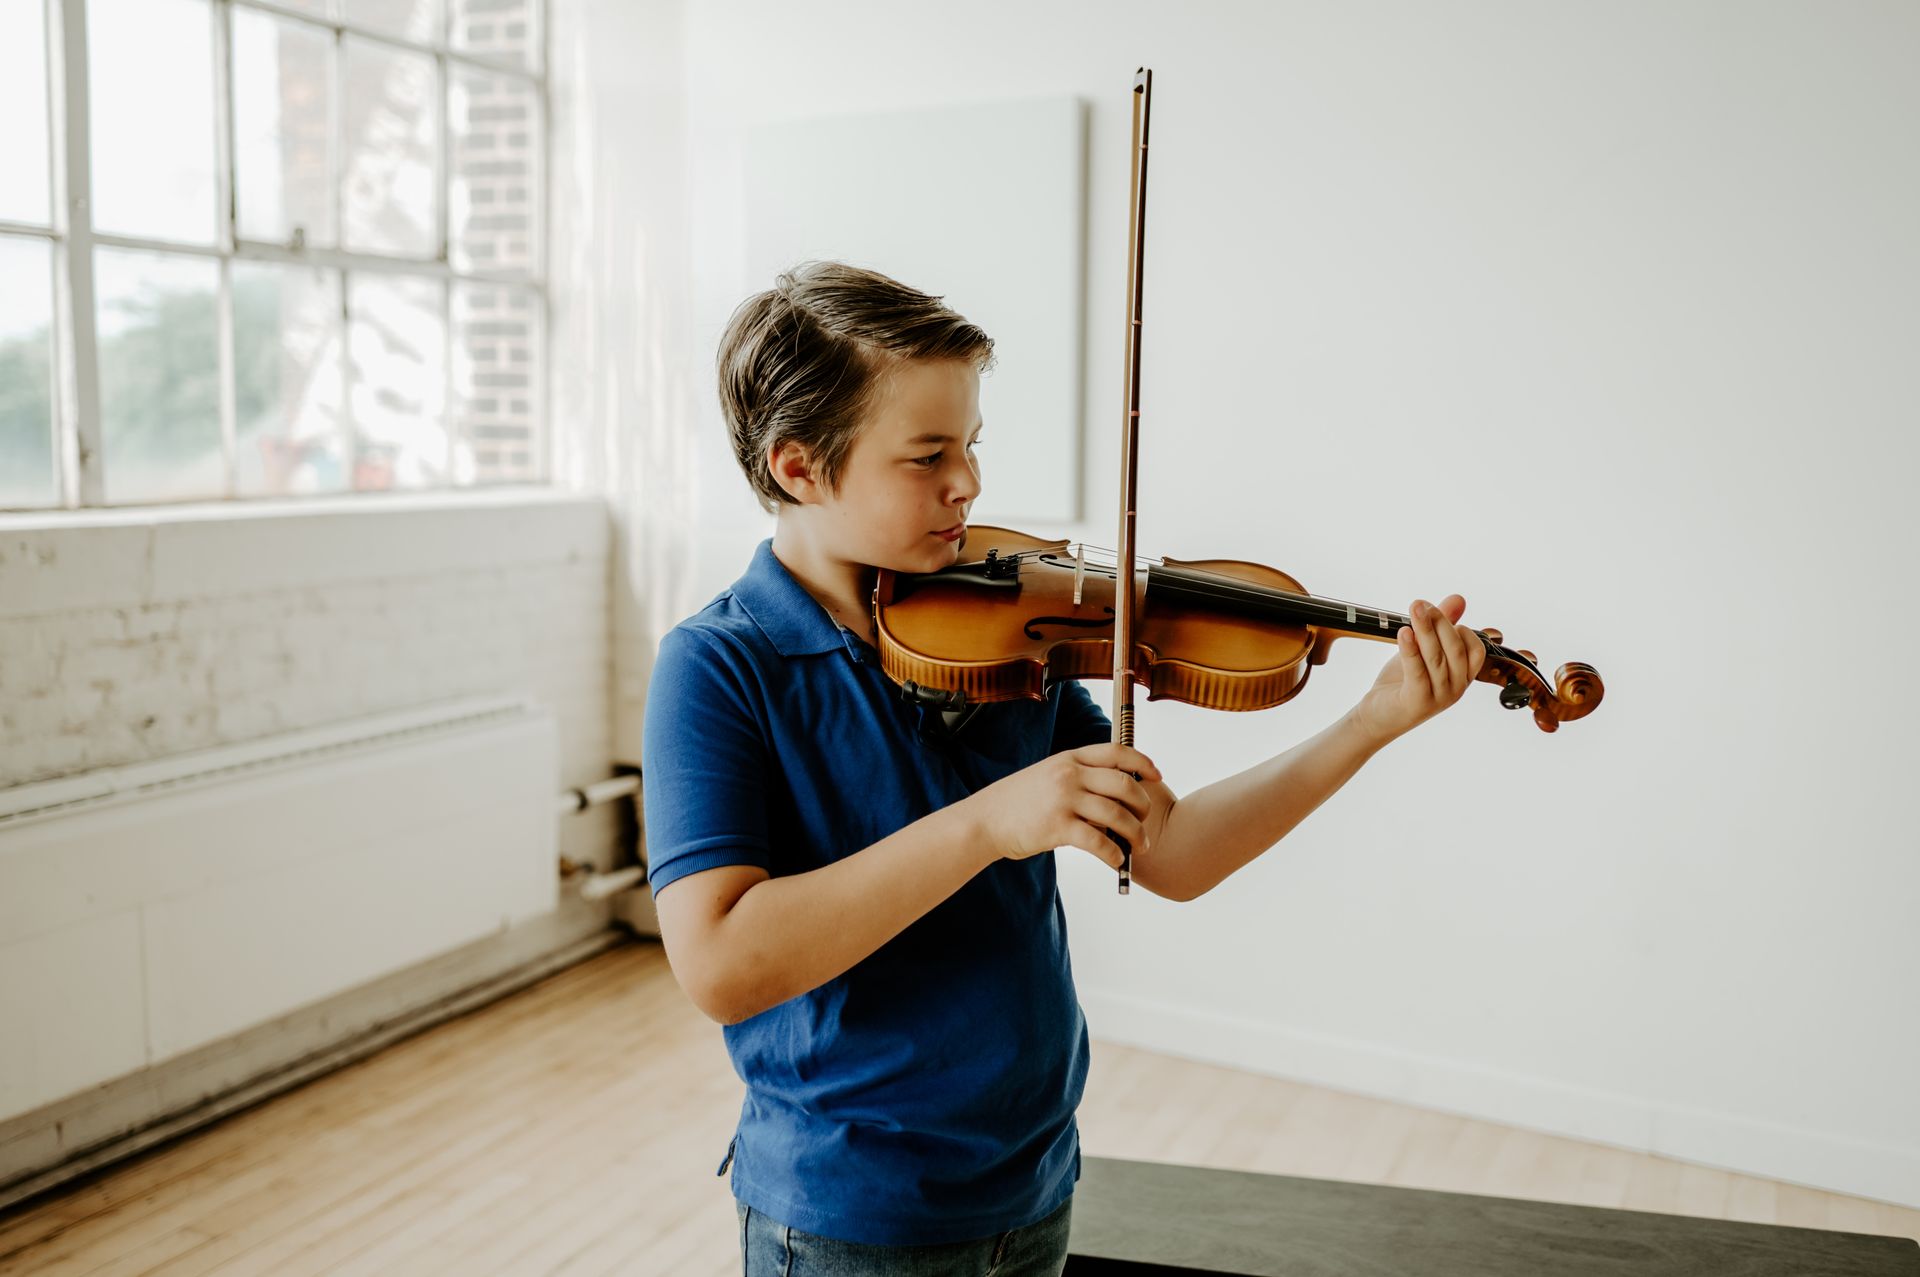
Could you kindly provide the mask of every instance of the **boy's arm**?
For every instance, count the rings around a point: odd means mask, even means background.
[[[1350,779],[1386,743],[1367,732],[1351,710],[1320,733],[1270,760],[1178,799],[1160,781],[1146,784],[1155,801],[1149,823],[1150,853],[1132,857],[1132,876],[1137,883],[1158,895],[1185,902],[1204,894],[1244,865],[1272,847]]]
[[[729,866],[688,875],[662,887],[654,900],[664,943],[677,978],[702,1012],[722,1024],[734,1024],[836,979],[935,907],[998,858],[974,818],[978,807],[965,798],[908,825],[863,850],[815,870],[773,878],[754,866]]]
[[[1465,598],[1456,593],[1446,596],[1438,606],[1416,598],[1410,609],[1411,624],[1395,633],[1396,651],[1361,702],[1316,736],[1267,762],[1173,802],[1170,790],[1160,829],[1150,822],[1151,856],[1134,858],[1133,876],[1158,894],[1184,900],[1197,898],[1279,841],[1347,781],[1383,746],[1456,703],[1475,679],[1487,654],[1483,640],[1456,624],[1465,611]],[[1156,809],[1163,796],[1155,790]]]

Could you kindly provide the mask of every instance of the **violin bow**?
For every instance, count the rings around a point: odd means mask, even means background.
[[[1113,656],[1113,742],[1132,748],[1134,740],[1134,682],[1131,669],[1134,623],[1133,590],[1135,560],[1136,461],[1138,440],[1141,337],[1148,132],[1152,72],[1143,66],[1136,71],[1132,99],[1131,206],[1128,265],[1124,411],[1120,471],[1120,515],[1116,569]],[[1118,880],[1118,894],[1129,895],[1131,878],[1131,844],[1108,831],[1124,852]]]

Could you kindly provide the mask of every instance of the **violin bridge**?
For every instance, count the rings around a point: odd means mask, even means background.
[[[1082,603],[1082,586],[1084,575],[1084,542],[1077,542],[1075,549],[1075,572],[1073,596],[1073,603],[1076,608]]]

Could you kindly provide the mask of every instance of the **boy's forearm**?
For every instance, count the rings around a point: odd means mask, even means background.
[[[1277,843],[1347,781],[1387,743],[1368,734],[1351,712],[1301,744],[1250,769],[1178,798],[1151,850],[1154,880],[1167,884],[1175,898],[1191,900],[1206,892]]]
[[[974,819],[976,808],[964,799],[920,819],[859,852],[812,871],[766,879],[746,891],[719,922],[718,946],[727,956],[723,1023],[736,1023],[818,987],[846,972],[947,898],[996,859]]]

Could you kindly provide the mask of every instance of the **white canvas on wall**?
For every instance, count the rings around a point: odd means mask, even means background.
[[[1078,98],[1055,97],[917,111],[777,122],[750,129],[746,147],[747,285],[753,292],[770,286],[778,273],[806,259],[838,260],[875,270],[944,300],[995,338],[996,365],[981,383],[983,486],[971,520],[1018,527],[1024,522],[1068,523],[1079,517],[1085,112]]]

